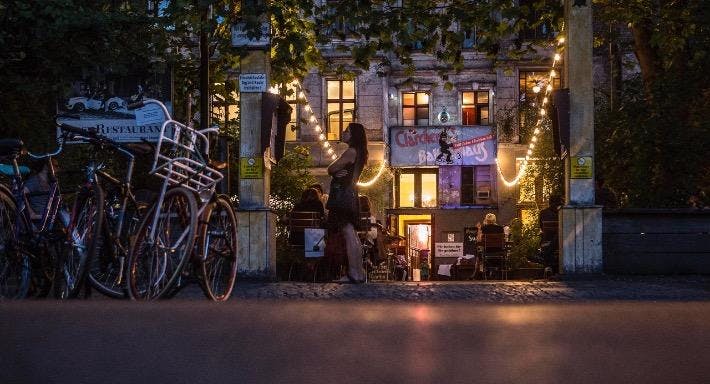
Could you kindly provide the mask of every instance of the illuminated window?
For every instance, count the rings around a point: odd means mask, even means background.
[[[297,98],[297,89],[295,83],[286,84],[286,91],[285,99],[291,107],[291,118],[286,128],[285,137],[285,141],[295,141],[300,138],[301,122],[301,110]]]
[[[402,106],[403,126],[425,126],[429,125],[429,95],[425,92],[404,92],[402,95]]]
[[[472,91],[462,92],[462,109],[461,113],[462,119],[462,125],[490,125],[489,112],[489,92],[487,91]]]
[[[430,169],[408,169],[401,172],[396,182],[396,187],[398,191],[397,198],[397,207],[438,207],[438,191],[437,187],[438,183],[438,176],[436,170]]]
[[[348,124],[353,121],[355,110],[355,82],[342,80],[327,80],[326,84],[327,92],[327,136],[328,140],[340,140],[341,134]]]
[[[533,127],[538,118],[539,110],[542,102],[541,100],[549,81],[549,71],[519,71],[519,122],[521,142],[526,142],[530,133],[530,129],[525,129],[528,127]],[[551,84],[554,90],[560,89],[561,81],[559,71],[556,71],[556,75],[552,80]]]
[[[414,174],[401,174],[399,178],[399,207],[414,207],[415,197]]]
[[[433,173],[422,173],[421,176],[421,207],[437,207],[437,175]]]

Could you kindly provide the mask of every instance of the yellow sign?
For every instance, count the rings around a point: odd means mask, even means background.
[[[262,158],[258,157],[240,157],[240,172],[239,176],[243,179],[259,179],[263,178],[263,162]]]
[[[590,155],[586,157],[570,157],[570,178],[575,179],[589,179],[593,178],[593,159]]]

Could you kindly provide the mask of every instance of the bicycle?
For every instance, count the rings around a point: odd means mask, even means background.
[[[97,249],[93,258],[88,261],[88,281],[90,285],[104,295],[114,298],[123,298],[127,296],[125,285],[125,270],[127,263],[130,240],[137,228],[143,214],[147,207],[147,203],[136,199],[131,182],[137,153],[148,153],[117,142],[99,134],[97,129],[86,129],[63,125],[63,129],[76,135],[75,139],[90,144],[94,147],[87,168],[92,170],[96,177],[89,177],[86,182],[103,197],[103,218],[101,235],[97,240]],[[103,153],[107,148],[115,151],[126,159],[126,171],[122,181],[106,172],[104,164],[96,160],[95,153]]]
[[[217,301],[227,300],[231,294],[236,276],[237,262],[236,258],[237,228],[236,217],[228,197],[215,194],[216,185],[223,177],[216,167],[205,159],[209,156],[209,143],[208,134],[217,132],[219,128],[209,128],[198,130],[173,120],[164,104],[157,100],[147,99],[130,106],[131,110],[149,104],[155,104],[161,108],[166,118],[157,143],[151,173],[164,180],[157,200],[148,210],[140,225],[130,249],[127,281],[130,298],[136,300],[151,300],[173,296],[183,285],[186,275],[190,275],[190,270],[185,270],[188,259],[192,258],[192,266],[199,269],[203,291],[208,298]]]
[[[62,198],[53,158],[61,153],[69,135],[65,132],[55,152],[42,155],[25,152],[23,141],[16,139],[0,140],[0,157],[10,160],[12,166],[5,166],[3,173],[10,178],[11,188],[0,187],[0,298],[20,299],[27,296],[32,287],[38,296],[46,296],[53,287],[56,298],[69,298],[77,296],[82,285],[86,261],[95,251],[95,237],[100,230],[101,210],[97,208],[102,204],[101,196],[97,196],[94,190],[81,187],[78,191],[71,211],[67,210]],[[42,175],[46,177],[46,190],[38,192],[30,192],[25,188],[30,169],[18,164],[17,159],[24,153],[42,164]],[[46,202],[32,200],[46,195]],[[41,215],[33,210],[43,207]]]

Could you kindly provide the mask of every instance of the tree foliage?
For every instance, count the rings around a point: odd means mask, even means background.
[[[596,97],[596,147],[598,154],[598,171],[618,194],[625,205],[635,207],[686,207],[689,196],[700,194],[710,195],[710,162],[705,152],[710,144],[710,109],[706,101],[710,93],[710,80],[706,72],[710,65],[710,3],[700,0],[662,1],[634,1],[618,2],[601,0],[596,2],[598,21],[607,25],[597,37],[600,44],[611,45],[610,52],[630,50],[634,52],[639,68],[638,76],[628,76],[617,82],[612,90],[598,89]],[[622,72],[624,63],[617,54],[609,59],[616,71]]]

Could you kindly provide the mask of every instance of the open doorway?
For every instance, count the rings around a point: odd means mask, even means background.
[[[399,234],[405,237],[407,258],[409,267],[409,275],[413,281],[428,280],[431,274],[432,219],[430,215],[399,215]]]

